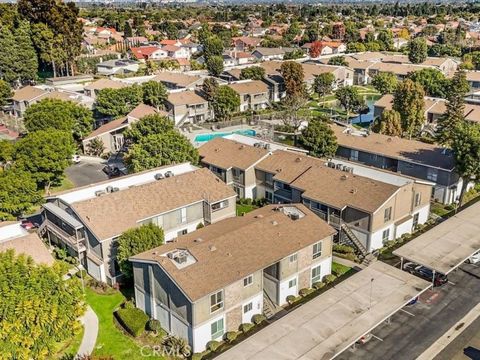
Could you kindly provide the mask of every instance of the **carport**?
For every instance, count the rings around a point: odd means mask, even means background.
[[[403,269],[403,262],[406,260],[422,265],[432,270],[434,274],[439,273],[446,275],[458,267],[466,260],[475,253],[480,250],[480,201],[453,216],[394,251],[393,254],[401,257],[401,266]]]
[[[217,357],[222,360],[283,360],[292,359],[315,360],[332,359],[351,346],[361,337],[389,318],[417,296],[429,288],[429,283],[408,273],[381,262],[375,262],[368,267],[345,280],[333,288],[296,309]]]

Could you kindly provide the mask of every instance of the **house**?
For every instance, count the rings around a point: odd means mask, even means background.
[[[428,144],[420,141],[384,135],[371,132],[367,134],[355,131],[351,129],[332,124],[338,143],[337,157],[358,163],[399,173],[433,183],[432,199],[445,204],[450,204],[456,201],[461,191],[462,181],[454,169],[454,160],[451,152],[435,144]]]
[[[236,37],[232,38],[232,43],[235,50],[243,52],[251,51],[261,44],[261,39],[259,39],[261,38],[241,36],[243,37]]]
[[[480,71],[467,71],[466,74],[466,78],[469,84],[472,91],[476,91],[480,90]]]
[[[140,47],[130,47],[130,51],[135,58],[139,61],[144,63],[147,60],[159,60],[164,59],[168,57],[168,51],[163,49],[156,46],[142,46]]]
[[[296,49],[292,48],[272,48],[258,47],[252,52],[252,56],[257,60],[260,61],[283,60],[284,55],[289,52],[290,52]]]
[[[12,106],[13,116],[20,118],[23,116],[27,108],[34,103],[39,101],[45,97],[49,93],[45,90],[37,87],[31,86],[27,86],[15,91],[12,100]]]
[[[240,324],[252,322],[253,315],[275,311],[277,307],[286,303],[287,295],[297,295],[300,289],[310,287],[331,273],[332,251],[332,235],[336,232],[302,204],[282,205],[269,205],[242,216],[224,220],[177,238],[176,242],[159,247],[132,257],[136,305],[152,318],[157,319],[168,333],[187,340],[195,353],[203,351],[210,340],[221,340],[227,331],[238,331]]]
[[[268,87],[266,83],[260,80],[246,80],[226,85],[235,91],[239,95],[240,99],[240,106],[239,111],[256,110],[266,109],[269,105],[269,91]]]
[[[122,75],[132,73],[136,73],[139,69],[139,62],[132,60],[124,59],[119,60],[110,60],[102,62],[97,65],[97,74],[108,76],[113,75]]]
[[[38,264],[48,265],[52,265],[56,262],[53,257],[45,245],[34,230],[27,230],[21,222],[11,221],[2,221],[0,224],[0,253],[9,250],[14,250],[16,255],[25,255],[33,259],[34,262]]]
[[[137,46],[141,44],[146,44],[148,43],[148,39],[146,37],[142,36],[132,36],[134,37],[129,37],[125,38],[125,41],[128,46]]]
[[[353,70],[347,67],[339,66],[326,65],[315,63],[301,63],[304,71],[304,80],[308,89],[311,89],[314,83],[315,78],[319,75],[325,73],[332,73],[335,78],[334,89],[344,86],[349,86],[353,85],[353,81],[354,77]]]
[[[167,57],[175,59],[180,58],[190,58],[191,55],[189,50],[187,48],[174,45],[166,45],[161,48],[161,49],[167,53]]]
[[[111,153],[118,152],[122,147],[124,143],[124,138],[123,133],[130,125],[146,116],[155,114],[167,116],[166,112],[158,110],[150,106],[144,104],[140,104],[125,117],[118,118],[102,125],[93,131],[82,140],[82,145],[85,153],[89,154],[89,144],[95,139],[99,139],[103,143],[104,149],[104,153]]]
[[[195,230],[200,224],[207,225],[235,215],[235,192],[207,169],[198,169],[188,163],[184,163],[150,170],[80,188],[50,197],[42,207],[42,223],[38,231],[52,243],[64,248],[83,265],[91,276],[97,280],[113,284],[121,274],[116,260],[117,240],[122,233],[129,229],[152,223],[163,228],[167,243],[181,235]]]
[[[199,123],[211,119],[212,113],[209,108],[208,101],[198,93],[192,90],[183,90],[181,91],[173,91],[169,93],[165,104],[168,115],[175,123],[178,126],[185,123],[192,123],[190,124]]]
[[[163,83],[169,90],[182,89],[194,90],[203,84],[203,78],[199,76],[194,75],[190,75],[183,73],[165,71],[161,72],[153,78],[154,81],[158,81]]]
[[[94,99],[95,99],[99,91],[105,89],[118,89],[123,88],[129,86],[123,82],[110,79],[106,78],[102,78],[102,79],[97,80],[89,84],[84,87],[84,93],[88,96]]]

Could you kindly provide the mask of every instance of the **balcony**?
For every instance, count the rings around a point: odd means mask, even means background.
[[[292,199],[292,191],[290,190],[280,189],[278,189],[274,191],[274,195],[277,197],[280,197],[286,200],[291,201]]]
[[[341,218],[337,215],[331,214],[329,216],[329,224],[330,224],[336,227],[340,227],[341,222]]]
[[[45,226],[47,230],[52,232],[64,242],[68,246],[80,253],[86,251],[86,238],[81,239],[77,239],[77,237],[69,234],[65,231],[49,220],[45,220]]]

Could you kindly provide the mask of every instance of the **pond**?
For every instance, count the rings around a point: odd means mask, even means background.
[[[367,105],[369,109],[368,113],[363,114],[352,118],[350,118],[350,120],[352,124],[365,123],[371,123],[374,119],[374,104],[377,100],[377,98],[375,98],[369,97],[366,101]]]

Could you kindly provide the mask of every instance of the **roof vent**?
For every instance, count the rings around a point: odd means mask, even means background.
[[[303,160],[299,157],[298,157],[294,160],[297,162],[301,162]]]
[[[355,194],[357,193],[357,189],[355,188],[354,188],[350,190],[350,193]]]
[[[113,186],[107,186],[105,190],[107,194],[108,193],[112,193],[113,191]]]
[[[164,175],[162,173],[158,173],[154,175],[155,180],[160,180],[164,178]]]
[[[99,190],[95,191],[95,196],[96,196],[98,197],[103,195],[106,194],[105,190]]]
[[[213,252],[217,250],[217,249],[214,245],[210,245],[209,248],[210,251]]]
[[[392,142],[393,141],[392,138],[389,137],[387,140],[387,142]]]
[[[165,177],[170,178],[168,177],[173,177],[174,175],[175,174],[171,171],[167,171],[165,174]]]
[[[263,215],[261,214],[259,214],[254,217],[256,218],[260,218],[258,219],[263,218]]]
[[[271,224],[274,226],[278,225],[278,222],[274,220],[270,222],[272,223]]]
[[[339,178],[342,180],[347,180],[348,178],[348,176],[347,175],[343,175]]]
[[[243,149],[246,147],[243,145],[244,144],[240,145],[240,147],[238,148]]]
[[[199,243],[203,241],[203,239],[201,238],[198,238],[194,239],[194,241],[195,242]]]

